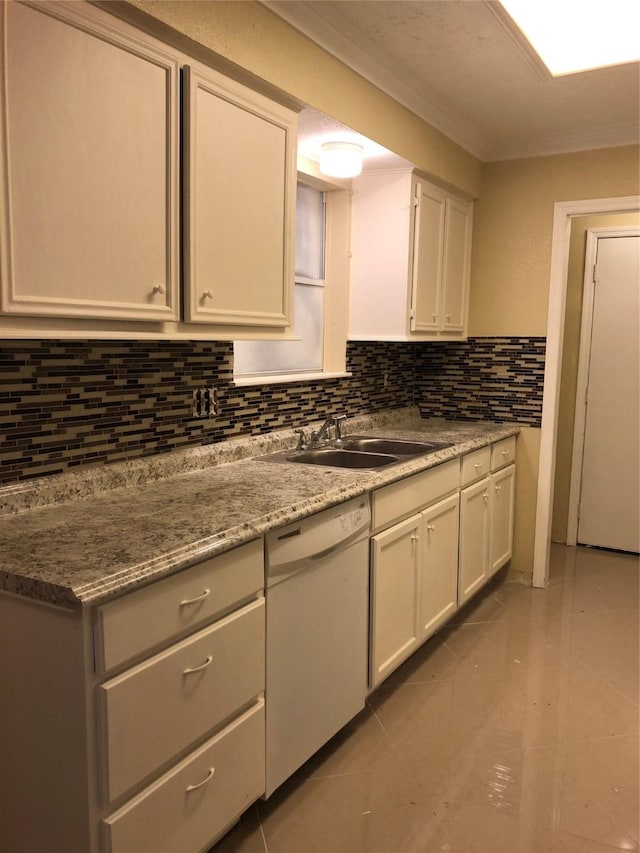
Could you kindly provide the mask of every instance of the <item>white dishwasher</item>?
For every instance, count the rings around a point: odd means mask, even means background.
[[[364,707],[367,689],[369,588],[368,571],[370,509],[368,495],[350,500],[267,534],[266,547],[266,798]]]

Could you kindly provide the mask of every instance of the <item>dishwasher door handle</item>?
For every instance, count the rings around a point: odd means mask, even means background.
[[[368,538],[368,530],[358,530],[350,536],[331,545],[327,548],[321,551],[306,555],[295,561],[278,564],[275,566],[268,566],[267,573],[267,578],[274,578],[299,572],[314,566],[320,561],[343,549],[348,547],[357,541]]]

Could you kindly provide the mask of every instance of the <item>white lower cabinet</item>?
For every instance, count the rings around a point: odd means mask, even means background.
[[[492,576],[511,559],[513,551],[513,531],[515,496],[515,465],[511,465],[491,475],[490,498],[490,514],[491,518],[489,571]]]
[[[459,496],[457,493],[422,512],[422,553],[420,579],[420,591],[421,639],[425,640],[447,621],[457,608],[458,537],[459,525]]]
[[[371,629],[371,682],[373,687],[378,684],[417,648],[420,629],[419,600],[418,595],[420,563],[420,540],[421,518],[417,515],[372,538]]]
[[[510,437],[462,457],[461,470],[460,522],[460,539],[458,605],[464,604],[503,566],[511,559],[513,551],[513,529],[515,494],[515,459],[516,437]]]
[[[264,643],[265,623],[265,604],[261,598],[135,667],[97,687],[99,729],[104,760],[105,796],[111,803],[248,703],[264,689],[265,677]],[[128,744],[135,744],[135,749],[123,748]]]
[[[462,490],[460,497],[460,542],[459,565],[458,604],[463,604],[477,592],[485,583],[488,577],[489,557],[489,478],[485,478]]]
[[[515,485],[515,437],[510,437],[374,491],[372,497],[373,535],[371,549],[370,686],[373,690],[422,644],[450,619],[457,609],[473,597],[512,556]]]
[[[101,823],[103,853],[181,853],[185,851],[200,851],[214,838],[226,830],[232,820],[240,814],[263,793],[265,781],[264,748],[265,725],[264,700],[260,699],[247,711],[144,791]]]
[[[263,544],[259,539],[101,607],[96,614],[96,667],[111,659],[124,662],[133,655],[132,665],[95,686],[99,777],[98,798],[107,813],[100,822],[103,853],[197,853],[216,839],[264,791],[265,709],[265,616]],[[157,627],[141,627],[151,616],[163,619],[165,638]]]
[[[395,511],[397,517],[412,509],[415,514],[372,536],[371,561],[371,614],[370,687],[376,687],[448,619],[457,607],[459,461],[455,460],[378,490],[373,494],[374,524],[380,525],[389,523]]]
[[[2,743],[0,767],[0,848],[16,853],[198,853],[209,848],[265,790],[265,613],[263,540],[259,538],[93,608],[71,611],[0,592],[0,666],[3,690],[13,701],[0,704]]]

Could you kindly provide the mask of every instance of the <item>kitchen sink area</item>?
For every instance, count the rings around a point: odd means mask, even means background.
[[[362,470],[375,470],[404,462],[414,458],[427,455],[452,446],[452,442],[416,441],[373,436],[353,435],[312,448],[280,451],[262,456],[255,457],[258,462],[293,463]]]
[[[24,814],[29,807],[24,797],[45,754],[90,801],[70,819],[65,796],[52,797],[46,776],[38,800],[46,804],[46,833],[56,832],[55,850],[122,853],[165,849],[170,831],[180,835],[180,850],[202,850],[221,835],[249,804],[270,796],[363,708],[367,698],[511,558],[517,425],[421,419],[412,408],[348,418],[339,414],[298,427],[149,459],[136,466],[115,464],[34,484],[0,495],[0,559],[0,646],[14,651],[2,657],[3,678],[19,711],[11,717],[1,779],[17,779],[5,814]],[[14,830],[26,849],[45,849],[21,820]],[[32,696],[35,682],[54,708],[51,726]]]

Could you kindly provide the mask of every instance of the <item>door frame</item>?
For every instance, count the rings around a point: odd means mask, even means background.
[[[567,545],[577,545],[578,517],[581,483],[582,459],[583,455],[586,417],[584,402],[588,386],[591,349],[591,333],[593,321],[593,308],[595,285],[593,278],[593,269],[596,263],[599,240],[614,237],[629,237],[640,236],[640,226],[629,225],[612,228],[600,228],[588,229],[585,254],[585,269],[583,289],[582,315],[575,406],[575,411],[567,529]]]
[[[545,587],[548,583],[551,542],[551,531],[561,372],[571,221],[573,217],[597,214],[614,214],[640,210],[640,195],[615,198],[595,199],[555,203],[553,220],[545,367],[538,475],[532,585],[536,587]]]

